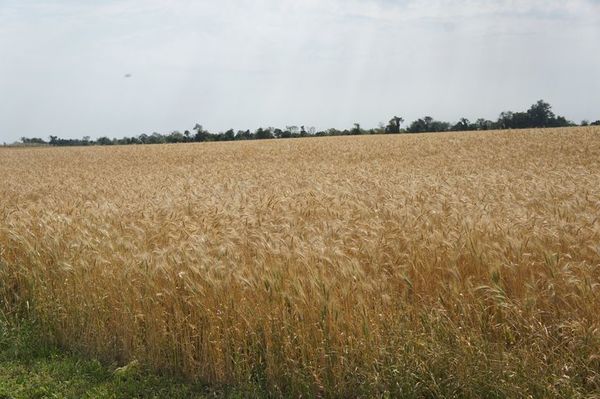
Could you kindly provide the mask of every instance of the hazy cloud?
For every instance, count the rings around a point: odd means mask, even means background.
[[[0,1],[0,141],[12,141],[21,136],[118,136],[190,128],[197,122],[212,130],[303,124],[321,127],[349,127],[355,121],[371,127],[397,113],[410,120],[428,114],[453,121],[462,116],[495,118],[501,110],[524,108],[541,97],[552,103],[559,112],[572,119],[600,118],[600,54],[598,50],[600,2],[592,0],[549,1],[427,0],[423,1],[361,0],[228,0],[213,2],[150,0],[101,1]]]

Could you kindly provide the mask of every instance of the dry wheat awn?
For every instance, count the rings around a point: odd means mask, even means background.
[[[507,132],[375,136],[178,145],[72,148],[0,149],[0,294],[2,311],[36,318],[50,340],[101,358],[125,364],[135,359],[143,365],[211,383],[260,388],[275,396],[347,396],[574,397],[600,393],[600,128],[589,128]]]

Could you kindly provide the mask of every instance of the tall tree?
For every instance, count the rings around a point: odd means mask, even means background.
[[[552,123],[555,119],[555,115],[552,111],[552,108],[550,104],[540,99],[537,103],[531,106],[527,113],[531,127],[545,127],[552,126]]]
[[[404,120],[402,117],[394,116],[395,117],[391,118],[385,130],[389,133],[399,133],[400,131],[400,127]]]
[[[472,125],[468,119],[463,117],[453,126],[452,125],[452,130],[457,131],[465,131],[472,130],[472,126],[474,127],[476,125]]]

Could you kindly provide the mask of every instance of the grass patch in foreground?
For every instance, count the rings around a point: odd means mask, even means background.
[[[85,360],[44,343],[35,335],[35,329],[28,325],[16,326],[0,320],[0,399],[37,398],[187,398],[209,398],[240,397],[234,392],[212,391],[203,386],[186,383],[173,378],[148,373],[136,367],[108,367],[95,360]]]

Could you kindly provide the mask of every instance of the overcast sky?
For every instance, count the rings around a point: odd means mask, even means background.
[[[541,97],[553,105],[556,112],[572,120],[600,119],[600,0],[272,0],[169,1],[163,0],[63,1],[0,0],[0,141],[12,142],[22,136],[109,137],[190,129],[198,122],[211,131],[293,125],[346,128],[359,121],[363,127],[374,127],[396,114],[410,120],[426,115],[455,122],[459,117],[496,119],[502,110],[523,110]]]

